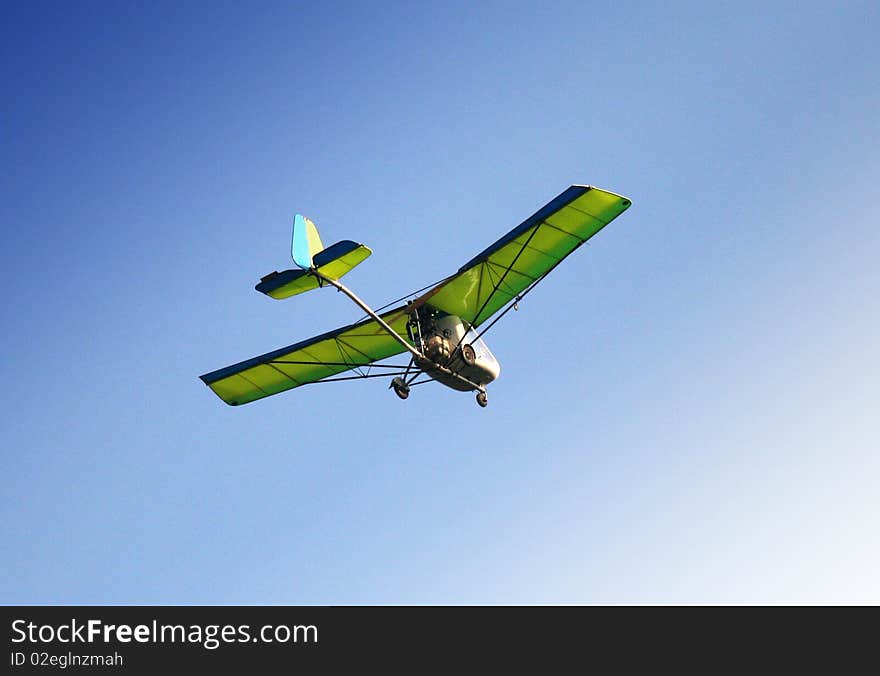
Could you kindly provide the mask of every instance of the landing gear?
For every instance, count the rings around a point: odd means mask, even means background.
[[[404,400],[408,398],[410,392],[410,388],[401,377],[395,377],[391,383],[391,387],[395,393],[400,399]]]
[[[476,354],[474,349],[472,345],[468,344],[464,344],[461,349],[461,355],[464,362],[469,366],[473,366],[476,362]]]
[[[476,396],[476,401],[480,407],[485,408],[488,404],[487,394],[484,392],[479,392]]]

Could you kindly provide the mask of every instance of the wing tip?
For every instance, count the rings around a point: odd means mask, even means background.
[[[226,404],[234,407],[239,406],[243,403],[249,403],[235,400],[228,400],[219,394],[211,385],[211,384],[217,380],[209,378],[216,372],[211,372],[213,373],[203,374],[198,377],[218,398]]]
[[[596,190],[618,198],[621,200],[621,205],[624,209],[629,208],[632,204],[632,200],[627,197],[615,192],[606,189],[591,185],[583,184],[574,184],[570,187],[573,188],[584,189],[584,193],[585,193],[591,190]]]

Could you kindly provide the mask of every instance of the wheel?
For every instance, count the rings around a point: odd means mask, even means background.
[[[395,393],[400,399],[404,400],[408,398],[410,391],[409,386],[400,378],[393,378],[391,386]]]
[[[476,401],[480,407],[486,407],[488,404],[487,394],[484,392],[479,392],[476,396]]]
[[[476,361],[476,354],[474,349],[472,345],[468,344],[464,344],[461,349],[461,353],[463,361],[469,366],[473,366]]]

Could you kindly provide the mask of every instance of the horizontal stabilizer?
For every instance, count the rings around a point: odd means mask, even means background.
[[[338,280],[371,255],[372,251],[364,245],[348,240],[343,240],[325,249],[313,257],[315,267],[328,277]]]
[[[264,276],[254,289],[276,299],[281,299],[290,297],[318,287],[318,280],[306,270],[300,269],[280,271],[276,271]]]
[[[312,259],[314,267],[324,275],[336,281],[372,254],[371,250],[367,247],[349,240],[343,240],[313,255]],[[320,287],[318,278],[307,269],[293,269],[280,272],[274,272],[262,278],[255,289],[275,299],[283,299]]]

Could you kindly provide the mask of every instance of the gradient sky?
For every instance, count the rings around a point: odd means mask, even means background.
[[[272,604],[409,603],[880,603],[879,213],[872,201],[880,174],[880,11],[876,3],[478,3],[137,3],[7,3],[3,9],[2,197],[2,420],[0,603]],[[239,408],[226,407],[198,379],[198,375],[350,322],[360,311],[331,290],[273,302],[252,289],[262,274],[289,266],[290,223],[297,210],[316,220],[326,243],[349,237],[371,246],[375,254],[346,280],[376,306],[447,275],[572,183],[591,183],[628,196],[634,206],[558,268],[486,337],[504,368],[484,411],[469,396],[431,384],[401,402],[378,381],[310,386]]]

